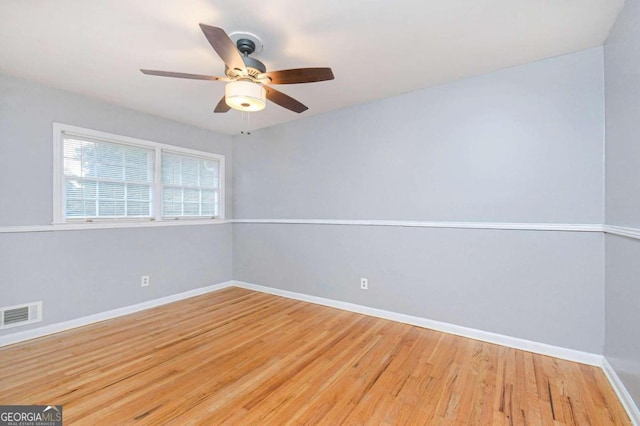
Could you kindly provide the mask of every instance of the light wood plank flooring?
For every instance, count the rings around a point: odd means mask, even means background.
[[[0,349],[0,404],[63,404],[65,424],[108,425],[141,424],[207,424],[278,425],[282,424],[461,425],[625,425],[631,424],[602,371],[596,368],[394,322],[237,288],[230,288],[191,299]]]

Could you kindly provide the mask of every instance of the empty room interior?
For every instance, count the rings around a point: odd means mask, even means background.
[[[131,424],[640,425],[640,0],[471,1],[355,0],[316,2],[275,1],[1,1],[0,13],[0,425],[31,409],[69,424]]]

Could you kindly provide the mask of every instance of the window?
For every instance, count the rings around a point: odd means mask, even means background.
[[[120,136],[54,123],[54,223],[107,220],[150,220],[198,218],[223,218],[223,196],[224,156]]]
[[[197,216],[218,216],[219,196],[218,192],[219,182],[219,169],[217,161],[200,157],[195,157],[162,151],[162,165],[163,203],[162,208],[164,217]]]
[[[65,213],[66,218],[96,218],[151,217],[152,211],[153,149],[123,145],[65,134],[63,138]]]

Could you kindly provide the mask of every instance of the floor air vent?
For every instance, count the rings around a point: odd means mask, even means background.
[[[38,322],[42,320],[42,301],[25,304],[0,308],[0,329],[14,327],[28,324]]]

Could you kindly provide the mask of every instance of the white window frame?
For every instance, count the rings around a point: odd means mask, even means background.
[[[219,217],[212,218],[183,216],[166,218],[164,222],[185,221],[219,221],[225,219],[225,159],[224,155],[189,149],[173,145],[159,143],[141,139],[53,122],[53,225],[62,225],[97,222],[114,223],[124,222],[145,224],[151,221],[162,222],[162,192],[163,188],[161,170],[161,160],[163,151],[171,153],[200,157],[217,161],[219,165],[219,180],[220,184],[219,193]],[[101,140],[118,144],[135,146],[154,150],[154,164],[152,188],[152,216],[148,218],[99,218],[95,219],[73,218],[67,218],[64,200],[65,196],[64,155],[64,133]]]

